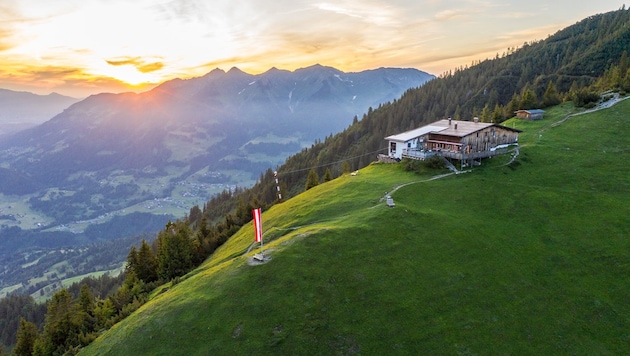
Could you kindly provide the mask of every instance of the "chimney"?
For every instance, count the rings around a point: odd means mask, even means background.
[[[454,129],[457,130],[457,123],[454,124]]]
[[[451,124],[451,117],[448,117],[448,121],[450,127]]]
[[[479,122],[479,118],[478,117],[474,117],[473,121],[474,119],[474,123],[478,123]]]

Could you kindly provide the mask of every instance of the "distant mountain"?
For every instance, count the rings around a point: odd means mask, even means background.
[[[368,109],[395,99],[411,88],[420,86],[434,76],[414,69],[396,69],[386,68],[356,73],[344,73],[333,68],[317,65],[292,72],[273,69],[259,75],[251,75],[234,68],[227,72],[217,69],[200,78],[169,81],[146,93],[104,94],[94,95],[74,105],[44,124],[7,138],[0,145],[5,150],[1,157],[11,162],[11,167],[26,174],[43,186],[58,185],[79,171],[97,171],[105,173],[115,169],[160,171],[171,163],[191,173],[208,165],[214,168],[237,168],[256,174],[260,172],[259,168],[250,169],[229,162],[221,164],[221,160],[254,164],[258,162],[263,169],[283,161],[286,156],[328,134],[340,131]],[[265,147],[262,152],[256,150],[257,146]]]
[[[39,95],[27,92],[21,92],[4,89],[0,89],[0,135],[4,135],[14,133],[40,124],[60,113],[66,108],[80,100],[78,99],[54,93],[46,95]]]
[[[153,91],[183,106],[193,107],[206,117],[231,118],[240,123],[256,124],[261,127],[268,123],[274,123],[270,131],[292,135],[298,132],[302,134],[302,139],[308,142],[328,134],[337,132],[351,123],[353,116],[363,115],[369,107],[374,107],[398,98],[408,89],[417,87],[435,77],[424,72],[414,69],[383,68],[355,73],[345,73],[333,68],[315,65],[292,72],[273,68],[259,75],[251,75],[234,68],[227,72],[217,69],[200,78],[188,80],[172,80],[158,87]]]
[[[217,69],[202,77],[185,80],[171,80],[145,93],[103,94],[94,95],[72,105],[43,124],[0,139],[0,175],[3,179],[0,194],[20,196],[24,204],[14,204],[11,209],[0,206],[0,228],[72,234],[70,240],[76,240],[91,231],[104,231],[90,227],[135,212],[170,217],[184,215],[192,205],[202,204],[213,194],[232,187],[252,185],[261,172],[278,164],[315,141],[349,126],[355,116],[360,117],[370,109],[398,98],[408,89],[418,87],[435,77],[419,70],[386,68],[354,73],[345,73],[333,68],[317,65],[292,72],[273,68],[259,75],[251,75],[234,68],[227,72]]]

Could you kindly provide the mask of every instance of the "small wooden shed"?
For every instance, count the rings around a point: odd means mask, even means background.
[[[532,109],[530,110],[521,110],[515,111],[516,116],[519,118],[530,120],[537,120],[542,119],[544,114],[544,110],[536,109]]]

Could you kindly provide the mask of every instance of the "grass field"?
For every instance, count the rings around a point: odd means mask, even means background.
[[[469,173],[429,180],[433,174],[417,175],[403,171],[400,165],[373,164],[354,177],[344,176],[310,190],[264,212],[265,246],[270,262],[253,266],[247,261],[257,250],[245,253],[253,240],[252,225],[247,225],[200,267],[171,288],[158,288],[151,301],[82,351],[84,355],[257,354],[349,355],[354,354],[476,354],[579,355],[630,354],[630,186],[627,170],[630,153],[629,100],[606,110],[571,118],[554,127],[572,108],[568,106],[553,108],[541,122],[515,121],[504,124],[523,130],[519,155],[513,163],[506,165],[507,157],[492,158]],[[388,209],[381,197],[391,191],[397,207]]]

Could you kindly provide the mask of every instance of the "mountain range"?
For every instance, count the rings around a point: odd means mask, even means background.
[[[160,228],[166,219],[183,216],[193,204],[201,204],[215,193],[253,184],[261,172],[280,163],[287,157],[326,135],[339,131],[369,109],[396,99],[406,91],[422,85],[435,77],[415,69],[384,68],[354,73],[346,73],[330,67],[316,65],[291,72],[274,68],[262,74],[252,75],[235,68],[226,72],[217,68],[201,78],[171,80],[145,93],[97,94],[73,104],[46,122],[0,139],[0,193],[5,195],[4,204],[0,204],[0,227],[59,234],[67,237],[65,244],[92,230],[89,240],[95,237],[114,238],[111,228],[94,229],[95,225],[115,220],[118,227],[132,224],[119,220],[130,214],[145,217],[131,225],[145,227],[159,215],[163,221],[149,228]]]

